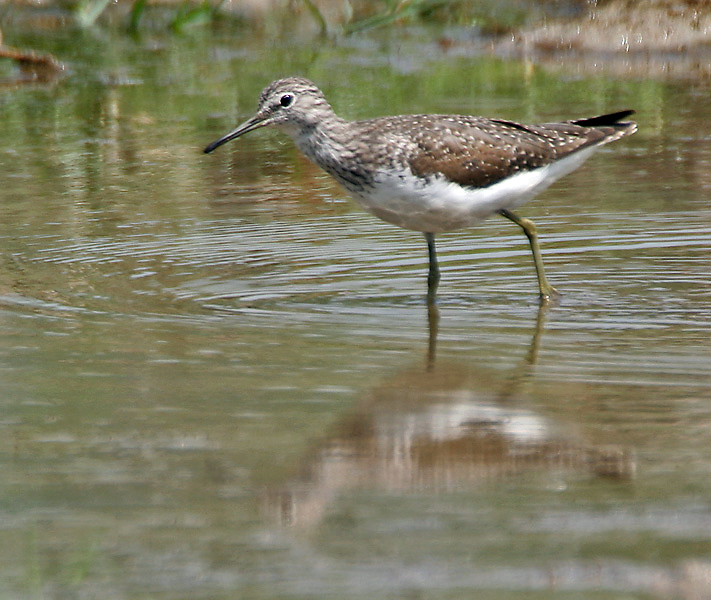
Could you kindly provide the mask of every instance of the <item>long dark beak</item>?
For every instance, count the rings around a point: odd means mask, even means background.
[[[220,146],[248,132],[259,128],[268,125],[268,121],[262,116],[256,115],[239,126],[231,132],[210,144],[204,149],[204,153],[209,153],[211,152]]]

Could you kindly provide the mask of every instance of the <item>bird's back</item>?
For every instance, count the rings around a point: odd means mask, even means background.
[[[528,171],[546,166],[584,148],[606,144],[636,131],[636,123],[622,120],[633,112],[631,110],[587,119],[532,125],[524,125],[511,121],[459,115],[408,115],[376,118],[353,123],[361,154],[370,155],[376,164],[398,163],[409,168],[416,177],[444,176],[447,180],[463,186],[481,188],[494,184],[521,171]]]

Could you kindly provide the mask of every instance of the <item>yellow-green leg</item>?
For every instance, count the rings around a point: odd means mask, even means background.
[[[505,209],[501,209],[498,213],[510,220],[522,228],[529,241],[533,256],[538,279],[541,301],[545,303],[552,301],[560,295],[558,291],[548,282],[545,273],[536,231],[536,227],[534,223],[528,219],[519,217],[514,213]]]

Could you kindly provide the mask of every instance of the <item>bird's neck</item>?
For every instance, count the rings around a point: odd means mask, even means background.
[[[333,111],[321,116],[317,122],[302,125],[294,131],[288,131],[296,144],[303,153],[314,162],[324,168],[336,158],[348,153],[348,142],[353,140],[349,137],[348,121],[337,116]]]

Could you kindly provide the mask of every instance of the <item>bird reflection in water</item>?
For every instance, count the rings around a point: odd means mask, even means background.
[[[544,416],[535,409],[535,403],[522,394],[521,389],[536,362],[546,308],[539,310],[526,356],[503,386],[484,371],[468,365],[435,363],[439,315],[435,306],[428,311],[429,337],[426,365],[406,370],[371,390],[360,404],[333,428],[304,459],[294,477],[266,491],[261,500],[269,519],[285,526],[307,528],[317,525],[336,498],[354,489],[370,489],[401,493],[445,492],[476,487],[484,482],[530,471],[576,471],[621,480],[633,478],[636,462],[631,449],[621,446],[586,443],[566,430],[565,425]]]

